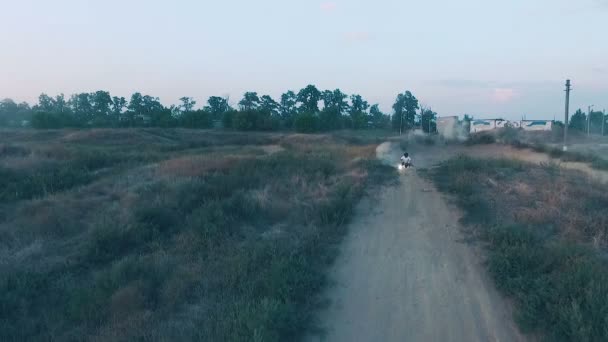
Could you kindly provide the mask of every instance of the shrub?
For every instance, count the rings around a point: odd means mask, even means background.
[[[53,129],[67,127],[72,127],[76,126],[74,118],[70,115],[66,113],[55,113],[41,112],[37,112],[32,115],[31,123],[32,127],[39,129]]]
[[[595,250],[563,237],[573,233],[568,220],[558,219],[549,214],[533,221],[519,213],[523,208],[513,204],[528,201],[535,206],[542,205],[539,196],[554,196],[542,180],[561,184],[560,189],[566,186],[580,186],[580,183],[567,183],[563,175],[555,175],[554,165],[538,166],[527,165],[524,170],[523,164],[507,160],[480,160],[463,157],[458,157],[442,164],[429,172],[439,188],[455,195],[459,205],[466,211],[463,221],[477,227],[479,234],[487,243],[489,270],[498,288],[516,301],[516,320],[525,331],[543,332],[550,341],[608,341],[608,332],[606,328],[608,307],[608,268],[603,257]],[[575,197],[574,202],[553,204],[557,210],[568,211],[562,214],[578,223],[576,217],[590,217],[608,202],[604,195],[597,197],[598,193],[590,194],[589,189],[584,186],[576,193],[564,193],[565,198]],[[507,191],[497,191],[494,187],[479,186],[479,182],[489,178],[501,179],[501,187]],[[526,194],[514,197],[511,182],[525,185],[531,189]],[[588,221],[588,225],[602,225],[604,221],[599,218]],[[547,207],[533,208],[541,211],[554,212],[547,203]],[[561,235],[556,232],[556,224],[561,231]],[[596,235],[597,231],[584,233]],[[575,227],[582,230],[590,227]]]
[[[232,110],[225,112],[222,116],[222,124],[224,128],[234,128],[233,126],[233,122],[235,117],[238,112],[234,110]]]
[[[497,131],[498,138],[502,143],[511,144],[514,142],[519,142],[519,129],[518,129],[511,127],[504,127],[506,128],[502,128]]]
[[[256,130],[263,131],[270,131],[278,129],[280,124],[280,120],[276,117],[272,116],[271,114],[261,110],[243,110],[235,113],[232,119],[232,124],[233,128],[243,131],[252,131]]]
[[[347,146],[342,139],[324,137],[321,144],[285,144],[286,152],[242,158],[232,155],[240,149],[203,149],[196,153],[214,152],[213,157],[234,160],[228,166],[191,176],[169,177],[154,174],[156,164],[143,168],[127,169],[125,177],[107,177],[94,185],[45,200],[45,210],[54,211],[79,202],[78,215],[63,214],[59,223],[77,227],[51,236],[36,235],[49,225],[41,216],[38,230],[23,228],[33,224],[25,214],[16,221],[2,222],[0,253],[8,259],[0,264],[0,340],[14,341],[73,340],[251,340],[286,341],[298,339],[311,322],[321,289],[326,284],[325,271],[336,254],[336,245],[346,231],[344,224],[352,217],[354,206],[368,185],[383,184],[397,179],[395,169],[372,159],[373,146]],[[166,154],[152,150],[124,151],[122,147],[83,146],[61,152],[66,164],[92,179],[98,176],[95,170],[114,165],[134,166],[127,159],[148,160],[150,154],[174,158],[184,157],[175,148]],[[204,146],[227,144],[265,144],[278,141],[274,135],[228,134],[210,137],[204,134]],[[0,168],[0,181],[7,179],[23,188],[23,177]],[[9,203],[22,209],[16,213],[29,212],[21,203]],[[61,176],[61,181],[77,183],[81,180]],[[43,178],[54,173],[44,169]],[[33,187],[32,193],[40,193],[40,187]],[[187,148],[186,140],[180,146]]]
[[[306,133],[311,133],[319,131],[319,120],[316,114],[310,113],[302,113],[296,116],[295,123],[295,128],[297,132]]]
[[[485,144],[492,144],[496,142],[496,137],[491,133],[487,133],[484,132],[480,133],[471,134],[468,139],[467,142],[468,145]]]
[[[213,123],[212,114],[205,110],[198,110],[192,111],[182,113],[179,117],[179,122],[181,126],[189,128],[209,128],[213,127]]]

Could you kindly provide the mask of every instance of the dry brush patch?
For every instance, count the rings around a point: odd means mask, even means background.
[[[583,173],[564,170],[553,164],[540,166],[508,160],[484,160],[459,157],[442,164],[430,173],[440,189],[454,195],[458,203],[465,211],[464,222],[474,226],[479,237],[486,242],[489,270],[500,290],[515,299],[517,306],[516,319],[525,330],[543,333],[548,341],[598,341],[608,339],[608,266],[604,256],[608,247],[608,219],[602,211],[608,204],[608,187],[591,180]]]
[[[311,316],[318,304],[316,295],[325,284],[324,270],[331,261],[357,201],[369,187],[391,180],[395,171],[375,161],[371,153],[374,145],[353,147],[339,139],[323,138],[328,144],[281,144],[285,150],[268,154],[246,147],[239,149],[183,144],[183,149],[153,147],[141,151],[142,156],[129,151],[139,162],[125,164],[119,172],[98,177],[83,185],[50,193],[41,193],[33,199],[12,199],[6,203],[0,224],[0,256],[0,340],[83,340],[106,341],[157,340],[288,340],[298,337],[311,323]],[[98,159],[116,158],[114,146],[94,147],[101,157],[86,161],[92,165],[113,165]],[[278,137],[238,135],[227,139],[268,143]],[[176,137],[192,132],[178,132],[160,132]],[[93,148],[79,146],[86,155]]]

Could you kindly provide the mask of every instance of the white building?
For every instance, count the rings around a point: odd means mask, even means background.
[[[552,131],[553,121],[549,120],[522,120],[521,123],[521,127],[523,130],[530,131]]]
[[[470,133],[475,133],[509,127],[514,128],[520,128],[527,131],[548,131],[552,130],[552,126],[553,122],[550,120],[527,120],[515,121],[500,119],[480,119],[471,121]]]
[[[497,119],[475,119],[471,121],[470,126],[470,133],[476,133],[480,132],[493,130],[497,128],[497,124],[495,123],[499,120]]]

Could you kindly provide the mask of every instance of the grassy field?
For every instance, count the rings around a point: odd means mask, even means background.
[[[608,341],[608,265],[606,261],[608,242],[608,217],[604,211],[608,206],[608,187],[590,180],[581,173],[563,170],[552,164],[537,166],[510,160],[484,160],[458,157],[430,170],[429,174],[441,190],[453,195],[465,214],[463,222],[473,228],[473,235],[485,243],[488,253],[487,266],[499,289],[512,298],[516,304],[516,320],[525,331],[539,333],[549,341]]]
[[[332,261],[356,202],[370,189],[395,179],[395,171],[375,160],[376,135],[360,137],[346,131],[332,136],[238,133],[173,129],[98,130],[74,131],[0,131],[0,341],[162,341],[185,340],[224,341],[282,341],[296,339],[313,323],[312,315],[319,306],[318,294],[325,284],[324,271]]]

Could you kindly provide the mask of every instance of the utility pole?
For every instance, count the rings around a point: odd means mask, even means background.
[[[569,100],[571,88],[571,84],[570,80],[566,80],[566,89],[565,114],[564,139],[563,150],[563,151],[567,151],[568,126],[569,124]]]
[[[403,113],[400,113],[400,135],[402,135],[403,121]]]

